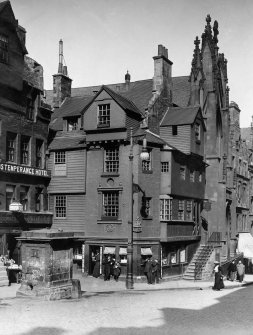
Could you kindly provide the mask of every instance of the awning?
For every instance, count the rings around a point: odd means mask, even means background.
[[[152,253],[151,248],[141,248],[141,255],[146,255],[144,256],[148,255],[152,255]]]
[[[119,251],[119,255],[127,255],[127,248],[125,247],[120,247]]]
[[[253,260],[253,236],[249,233],[239,233],[238,245],[237,248],[239,253],[243,253],[244,257],[247,258],[252,258]]]
[[[109,254],[114,255],[115,253],[115,247],[105,247],[104,250],[104,254]]]

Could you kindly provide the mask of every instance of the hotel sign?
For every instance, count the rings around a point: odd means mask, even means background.
[[[23,174],[27,175],[43,177],[50,177],[50,172],[47,170],[43,169],[33,168],[28,166],[24,166],[11,164],[1,163],[0,166],[0,171],[7,173]]]

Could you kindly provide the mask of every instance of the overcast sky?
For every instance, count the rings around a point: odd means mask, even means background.
[[[230,101],[235,101],[241,110],[241,127],[249,127],[253,113],[252,67],[253,59],[253,0],[247,0],[42,0],[12,0],[11,4],[16,18],[27,31],[27,48],[30,56],[38,61],[44,67],[44,81],[45,89],[52,89],[52,75],[58,72],[58,41],[63,38],[64,58],[68,68],[69,76],[73,79],[72,87],[77,87],[124,82],[124,76],[127,70],[131,75],[131,81],[153,78],[153,56],[157,55],[157,44],[163,44],[168,50],[169,58],[173,63],[172,76],[190,75],[195,36],[201,37],[206,24],[205,17],[209,13],[212,19],[211,26],[216,19],[219,24],[219,52],[224,54],[228,62],[228,84],[230,88]]]

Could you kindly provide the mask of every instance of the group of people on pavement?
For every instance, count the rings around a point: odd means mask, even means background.
[[[245,272],[245,266],[240,259],[236,265],[235,260],[234,260],[229,264],[227,276],[227,280],[233,281],[237,280],[240,282],[242,282],[244,278]],[[224,276],[222,272],[222,269],[219,263],[215,261],[214,264],[214,276],[215,274],[213,290],[220,290],[224,288],[224,281],[223,283]]]
[[[104,255],[104,258],[102,263],[104,267],[104,281],[109,281],[112,275],[115,281],[118,281],[121,273],[121,267],[120,262],[117,261],[112,255],[108,254],[109,255]],[[100,277],[100,255],[98,251],[97,251],[94,257],[95,259],[94,258],[95,263],[93,271],[93,277],[97,278]]]
[[[152,284],[159,283],[159,277],[158,260],[156,259],[151,258],[153,257],[147,257],[143,264],[144,266],[144,274],[146,275],[148,284]]]

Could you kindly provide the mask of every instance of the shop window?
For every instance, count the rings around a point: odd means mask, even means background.
[[[8,37],[4,35],[0,34],[0,62],[4,63],[8,63],[8,52],[9,44]]]
[[[171,252],[170,255],[170,263],[173,264],[177,264],[178,263],[177,256],[177,252]]]
[[[12,202],[14,201],[15,197],[15,186],[13,185],[6,185],[6,210],[9,211],[9,207]]]
[[[43,166],[43,141],[38,139],[36,139],[36,167],[38,168],[42,168]]]
[[[58,218],[66,218],[67,210],[66,204],[67,206],[66,196],[64,195],[57,195],[59,196],[55,196],[55,217]]]
[[[119,148],[114,148],[112,149],[105,149],[104,152],[104,171],[107,172],[113,172],[118,173],[119,167]]]
[[[169,171],[169,162],[161,162],[161,172],[164,173],[168,173]]]
[[[23,211],[28,211],[29,199],[29,187],[25,186],[20,186],[20,203],[21,203],[23,207]]]
[[[6,160],[9,162],[15,162],[16,160],[16,142],[17,134],[8,132],[7,134],[6,141]]]
[[[172,199],[160,199],[160,220],[167,220],[167,221],[172,219]]]
[[[109,192],[103,192],[102,197],[102,217],[105,219],[111,219],[115,220],[118,219],[119,213],[119,192],[115,191],[111,191]]]
[[[178,203],[178,220],[184,220],[184,200],[179,200]]]
[[[98,117],[97,126],[100,127],[110,127],[110,104],[101,104],[103,105],[98,105]]]
[[[122,264],[126,264],[127,262],[127,248],[125,247],[120,247],[119,249],[119,253],[120,263]]]
[[[21,136],[21,164],[25,165],[29,165],[30,161],[30,153],[29,155],[30,149],[30,137],[25,136]]]

